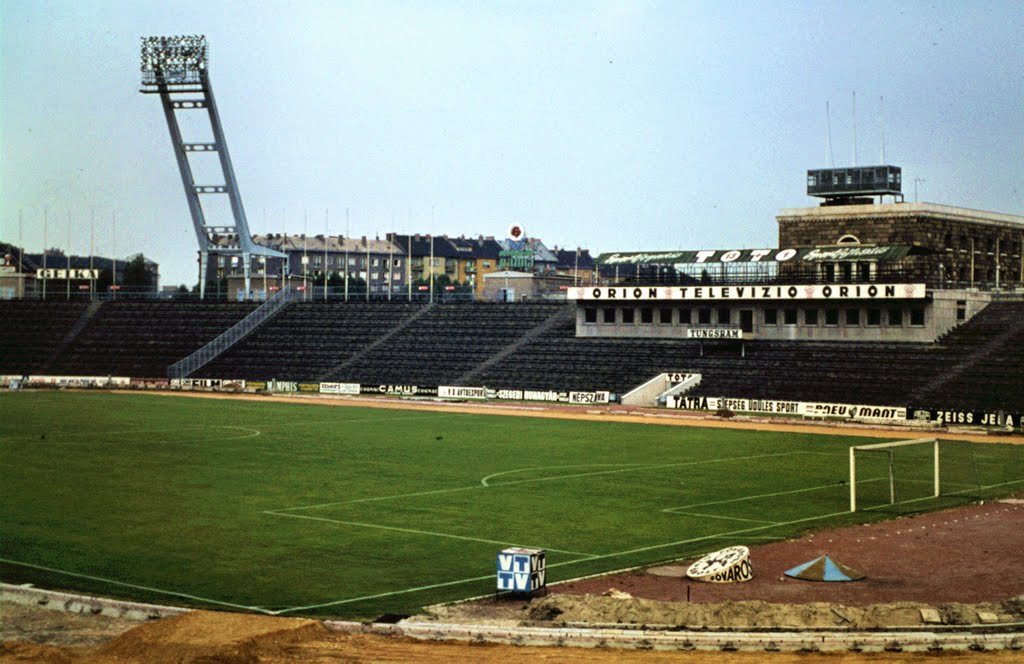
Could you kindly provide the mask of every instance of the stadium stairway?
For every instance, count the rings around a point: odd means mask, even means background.
[[[194,301],[119,300],[104,303],[85,324],[66,349],[51,362],[50,371],[58,375],[103,376],[107,375],[146,378],[166,377],[166,366],[198,349],[242,318],[255,307],[250,303],[229,303]]]
[[[512,356],[534,339],[543,335],[556,326],[575,321],[575,308],[566,304],[561,310],[556,312],[551,316],[507,346],[462,375],[455,379],[454,384],[462,386],[471,385],[491,367]]]
[[[38,370],[39,374],[46,375],[62,354],[72,343],[85,326],[99,310],[102,305],[101,300],[91,302],[76,322],[67,333],[43,365]]]
[[[317,380],[324,380],[333,375],[343,375],[347,368],[366,357],[368,357],[380,347],[386,344],[394,337],[402,333],[431,310],[435,303],[428,303],[418,311],[366,346],[351,355],[343,361],[325,370],[317,376]]]
[[[195,377],[306,381],[318,380],[331,367],[339,366],[371,344],[403,327],[408,319],[419,314],[426,305],[403,302],[293,302],[280,311],[275,317],[217,358],[194,373]]]
[[[565,308],[565,303],[478,303],[444,303],[431,308],[402,334],[392,336],[376,348],[374,353],[361,356],[340,371],[330,372],[325,377],[331,380],[373,385],[389,384],[402,385],[452,385],[459,378],[494,356]]]
[[[291,303],[271,320],[194,375],[198,377],[297,380],[331,380],[366,384],[481,385],[496,389],[605,390],[621,395],[650,377],[663,372],[697,372],[704,376],[694,395],[962,409],[1019,411],[1024,393],[1024,301],[996,301],[934,343],[746,341],[743,354],[734,342],[705,342],[683,339],[577,337],[572,309],[563,303],[443,303],[432,307],[404,302],[331,303]],[[4,301],[0,303],[0,374],[38,374],[42,368],[59,375],[124,375],[143,378],[163,376],[166,367],[224,331],[252,309],[253,304],[182,301],[109,301],[90,313],[86,302]]]

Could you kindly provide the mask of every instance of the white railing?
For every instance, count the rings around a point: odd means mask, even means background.
[[[184,378],[216,358],[259,326],[293,299],[293,291],[287,286],[246,316],[236,324],[190,355],[169,366],[166,374],[171,378]]]
[[[695,387],[701,380],[701,374],[678,373],[662,373],[623,395],[620,401],[625,405],[651,406],[662,404],[668,395],[675,395]]]

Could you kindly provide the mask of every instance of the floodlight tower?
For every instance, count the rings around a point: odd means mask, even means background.
[[[287,254],[253,243],[208,75],[208,45],[204,35],[141,38],[141,93],[159,94],[161,100],[189,209],[199,245],[200,257],[200,298],[204,297],[208,262],[211,255],[223,255],[240,258],[243,269],[246,298],[251,291],[250,270],[252,255],[285,259]],[[175,112],[205,110],[212,129],[213,142],[185,142]],[[189,158],[190,153],[206,153],[217,152],[223,177],[223,183],[195,183]],[[200,196],[225,194],[229,197],[234,225],[210,225],[205,217]],[[226,245],[217,240],[225,236],[229,239]],[[287,270],[287,260],[283,260],[283,270]]]

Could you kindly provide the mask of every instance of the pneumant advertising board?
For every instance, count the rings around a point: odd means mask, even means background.
[[[900,421],[907,419],[907,411],[905,407],[865,405],[786,401],[779,400],[714,397],[700,397],[670,396],[665,405],[670,408],[689,410],[708,410],[715,411],[725,409],[733,411],[775,414],[796,415],[808,417],[830,417],[848,419],[862,419]]]
[[[759,301],[763,300],[776,301],[806,300],[923,299],[926,294],[925,283],[912,284],[799,285],[775,285],[771,286],[751,285],[725,286],[643,286],[597,287],[572,287],[567,290],[567,299],[582,301],[629,301],[652,300],[703,301]]]

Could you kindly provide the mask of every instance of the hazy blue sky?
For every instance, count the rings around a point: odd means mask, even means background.
[[[830,101],[835,165],[852,163],[852,92],[857,91],[857,164],[879,162],[883,96],[887,161],[903,167],[905,194],[912,201],[917,178],[921,201],[1024,214],[1024,12],[1018,2],[612,2],[383,2],[229,2],[181,0],[162,2],[1,0],[0,5],[0,239],[18,242],[20,211],[24,242],[31,251],[42,248],[44,208],[50,220],[48,245],[67,246],[68,213],[72,219],[71,250],[88,251],[90,216],[95,213],[98,251],[114,251],[111,217],[117,214],[116,253],[141,251],[160,262],[164,283],[195,283],[195,240],[158,98],[139,94],[139,36],[205,33],[211,45],[211,78],[252,232],[303,232],[305,209],[309,233],[345,233],[345,208],[351,236],[404,232],[503,235],[513,220],[550,245],[590,247],[591,251],[763,247],[776,245],[776,211],[816,203],[805,195],[805,169],[826,166],[825,103]]]

